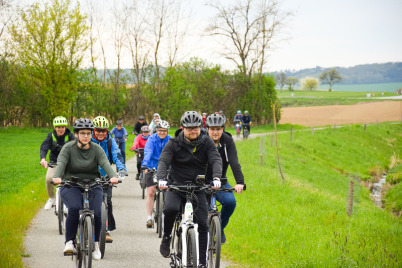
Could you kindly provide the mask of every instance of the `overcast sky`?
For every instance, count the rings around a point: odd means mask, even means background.
[[[268,60],[267,71],[275,71],[288,69],[295,70],[319,66],[326,67],[340,66],[345,67],[369,63],[378,63],[402,61],[402,0],[282,0],[283,8],[294,12],[294,16],[289,18],[285,33],[280,37],[288,40],[277,43]],[[197,17],[209,17],[207,9],[198,8]],[[217,59],[217,55],[209,55],[205,58]]]

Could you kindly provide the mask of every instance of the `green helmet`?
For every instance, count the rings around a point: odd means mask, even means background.
[[[109,124],[108,120],[104,117],[103,116],[99,116],[95,118],[94,119],[93,121],[95,128],[103,129],[105,129],[109,128]]]
[[[250,113],[246,110],[245,113],[246,114]]]
[[[54,117],[53,124],[54,127],[59,126],[68,126],[68,123],[66,118],[62,116],[57,116],[55,119]]]

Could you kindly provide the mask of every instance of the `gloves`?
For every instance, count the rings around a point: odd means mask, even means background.
[[[220,188],[221,186],[221,182],[219,178],[214,178],[214,179],[211,183],[211,185],[215,188]]]
[[[119,170],[118,173],[118,177],[123,177],[127,175],[127,172],[126,171],[122,169],[123,170]]]
[[[159,180],[158,185],[158,187],[166,187],[167,185],[167,181],[165,180]]]

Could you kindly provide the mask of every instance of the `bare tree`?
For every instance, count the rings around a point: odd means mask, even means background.
[[[95,54],[95,48],[96,38],[94,35],[95,27],[96,11],[96,6],[93,0],[88,0],[86,1],[87,9],[87,15],[90,34],[89,36],[90,50],[90,55],[95,81],[97,80],[97,72],[95,62],[97,58]]]
[[[276,82],[279,86],[282,91],[284,85],[286,85],[286,80],[287,78],[285,73],[284,72],[280,72],[276,74],[275,79]]]
[[[332,91],[332,86],[336,83],[338,83],[343,80],[339,73],[335,68],[332,68],[332,69],[325,71],[320,75],[320,78],[319,78],[322,83],[330,85],[329,86],[329,91]]]
[[[266,63],[266,55],[273,38],[279,31],[283,27],[285,18],[290,15],[290,12],[282,13],[277,0],[236,0],[236,3],[225,6],[218,1],[211,1],[207,4],[218,11],[214,19],[207,29],[207,32],[212,36],[217,36],[222,37],[221,42],[224,48],[223,56],[235,63],[238,69],[245,75],[250,76],[257,70],[261,74]]]

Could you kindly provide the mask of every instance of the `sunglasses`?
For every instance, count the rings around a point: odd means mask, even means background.
[[[96,132],[103,133],[105,133],[109,130],[103,129],[95,129]]]

